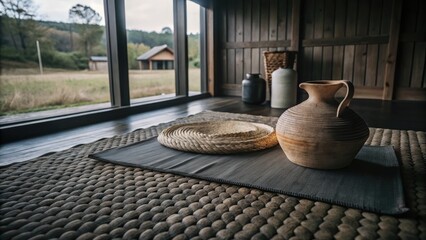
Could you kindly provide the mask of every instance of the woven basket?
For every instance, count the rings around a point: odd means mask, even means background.
[[[281,67],[282,68],[291,68],[293,69],[296,57],[296,51],[267,51],[263,52],[263,54],[264,58],[265,78],[268,84],[269,90],[270,92],[271,87],[272,73],[277,69]]]
[[[174,125],[162,131],[157,138],[159,143],[167,147],[182,151],[212,154],[229,154],[234,153],[255,151],[269,148],[278,144],[274,128],[265,124],[240,121],[212,121],[208,122],[204,122],[185,124]]]

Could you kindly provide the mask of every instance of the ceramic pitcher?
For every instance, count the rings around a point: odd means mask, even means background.
[[[301,83],[299,87],[307,91],[309,98],[305,101],[289,109],[282,114],[279,119],[276,126],[276,133],[280,145],[288,159],[292,162],[305,167],[323,169],[335,169],[344,167],[350,164],[369,136],[369,130],[363,119],[348,107],[351,100],[354,94],[354,86],[350,81],[342,80],[323,80],[321,81],[313,81]],[[339,103],[335,98],[336,92],[345,85],[346,88],[346,94],[343,100]]]

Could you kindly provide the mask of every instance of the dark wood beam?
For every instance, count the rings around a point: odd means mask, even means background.
[[[273,48],[286,47],[290,47],[291,45],[291,41],[289,40],[281,40],[279,41],[267,41],[247,42],[228,42],[224,43],[224,47],[228,49],[233,49],[252,48]]]
[[[389,39],[389,36],[353,36],[351,37],[343,37],[333,38],[311,39],[306,39],[302,41],[302,46],[305,47],[329,46],[353,45],[375,44],[384,44],[388,43]]]

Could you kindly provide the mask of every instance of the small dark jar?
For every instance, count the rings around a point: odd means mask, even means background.
[[[264,102],[266,97],[266,81],[262,78],[261,78],[259,73],[247,73],[246,76],[246,80],[245,78],[242,82],[242,101],[246,103],[253,104],[260,104]]]

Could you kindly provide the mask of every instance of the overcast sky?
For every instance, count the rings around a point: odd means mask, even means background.
[[[126,25],[127,29],[131,29],[149,31],[155,31],[160,32],[163,27],[169,27],[173,29],[172,0],[125,0],[126,18]],[[34,4],[38,7],[38,13],[43,20],[68,22],[68,12],[70,8],[78,3],[89,6],[99,13],[102,17],[102,21],[101,25],[104,25],[104,15],[103,0],[33,0]],[[188,1],[188,32],[199,32],[199,11],[198,6],[190,1]]]

